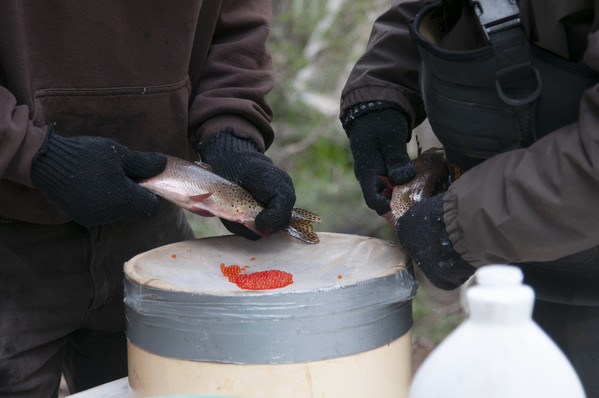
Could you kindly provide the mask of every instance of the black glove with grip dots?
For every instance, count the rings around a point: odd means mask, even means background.
[[[476,268],[467,262],[455,251],[447,233],[443,219],[443,193],[426,199],[415,204],[397,221],[396,226],[400,242],[415,263],[423,272],[433,285],[444,290],[451,290],[458,287],[469,279],[474,273]]]
[[[121,220],[149,218],[157,214],[160,204],[160,198],[137,185],[134,181],[155,176],[164,170],[167,162],[166,155],[159,153],[144,153],[130,150],[111,139],[100,137],[81,136],[66,138],[54,133],[50,124],[43,145],[33,158],[31,168],[31,176],[34,187],[44,191],[54,201],[76,222],[82,225],[91,226],[106,224]]]

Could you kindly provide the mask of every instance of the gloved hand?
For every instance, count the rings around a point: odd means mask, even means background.
[[[255,199],[262,203],[265,209],[259,213],[255,220],[256,226],[259,230],[269,235],[284,229],[289,226],[291,219],[291,213],[296,199],[293,183],[289,175],[284,171],[276,167],[270,159],[262,153],[260,146],[255,140],[248,136],[241,135],[231,128],[227,128],[212,135],[198,147],[202,161],[210,165],[217,174],[241,186],[253,195]],[[221,219],[224,226],[231,232],[249,239],[256,240],[261,237],[240,224]]]
[[[148,218],[155,215],[158,211],[160,201],[157,196],[141,188],[133,180],[151,177],[163,171],[167,161],[165,155],[158,153],[144,153],[132,151],[110,139],[99,137],[82,136],[66,138],[54,133],[50,125],[44,143],[32,160],[31,175],[33,186],[44,191],[76,222],[86,226],[99,225],[132,218]]]
[[[436,286],[445,290],[453,290],[465,282],[475,272],[475,268],[467,262],[455,251],[446,231],[443,219],[443,193],[421,201],[411,207],[397,222],[396,227],[401,244],[430,281]]]
[[[379,215],[390,211],[390,197],[383,196],[382,192],[388,187],[378,176],[387,176],[393,185],[401,185],[411,180],[415,175],[414,167],[407,152],[407,143],[410,133],[406,117],[395,105],[385,102],[372,103],[359,105],[351,110],[349,116],[343,124],[350,140],[350,146],[354,160],[354,172],[360,184],[365,201],[368,207],[376,211]]]

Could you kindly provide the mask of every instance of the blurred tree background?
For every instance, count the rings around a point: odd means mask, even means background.
[[[273,0],[273,26],[268,43],[277,74],[276,86],[268,97],[274,113],[275,142],[266,153],[277,166],[287,171],[294,181],[297,197],[296,205],[318,213],[324,222],[316,227],[318,231],[356,234],[397,241],[395,231],[380,217],[365,205],[358,183],[353,173],[353,164],[347,137],[338,118],[340,93],[353,66],[365,49],[374,19],[390,6],[390,0]],[[456,292],[446,293],[432,287],[419,276],[420,289],[414,304],[415,325],[414,330],[415,356],[419,356],[418,349],[426,353],[463,319]],[[189,217],[198,237],[228,234],[218,219],[197,217],[190,213]],[[438,145],[426,123],[415,131],[423,148]],[[409,147],[412,156],[417,152],[414,138]]]

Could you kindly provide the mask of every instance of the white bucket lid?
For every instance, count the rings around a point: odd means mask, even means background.
[[[319,233],[321,242],[313,246],[283,234],[277,234],[267,239],[253,241],[233,235],[200,239],[167,245],[136,256],[125,264],[125,272],[128,279],[140,285],[161,289],[197,293],[226,294],[266,294],[347,286],[370,279],[383,277],[405,269],[410,259],[398,244],[376,238],[353,235],[330,233]],[[242,289],[227,279],[221,271],[220,264],[248,267],[245,272],[250,273],[277,269],[293,274],[293,284],[271,291],[250,291]]]
[[[234,363],[280,363],[303,362],[354,354],[382,346],[405,334],[412,324],[411,299],[415,295],[417,286],[410,269],[408,255],[395,243],[363,236],[328,233],[319,233],[321,244],[308,245],[282,234],[254,241],[235,236],[207,238],[167,245],[136,256],[125,265],[125,298],[128,336],[131,342],[152,353],[182,359]],[[221,264],[247,266],[246,272],[280,270],[293,275],[293,284],[271,290],[245,290],[230,281],[221,271]]]

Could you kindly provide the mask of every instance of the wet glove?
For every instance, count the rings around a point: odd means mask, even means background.
[[[66,138],[54,133],[49,125],[46,138],[42,146],[33,158],[31,168],[31,176],[34,187],[44,191],[77,223],[87,226],[99,225],[132,218],[148,218],[155,215],[158,211],[160,201],[158,197],[135,184],[133,180],[151,177],[163,171],[167,161],[165,155],[158,153],[144,153],[132,151],[110,139],[99,137],[82,136]]]
[[[475,268],[467,262],[455,251],[446,231],[443,219],[443,193],[424,200],[412,206],[397,222],[396,226],[401,244],[430,281],[436,286],[445,290],[452,290],[463,284],[475,272]]]
[[[350,146],[354,160],[354,173],[359,182],[367,206],[374,210],[380,215],[390,210],[390,199],[381,193],[388,187],[378,176],[387,176],[393,185],[401,185],[411,180],[415,175],[414,167],[407,152],[407,143],[411,134],[410,133],[406,116],[393,103],[377,101],[370,103],[361,104],[351,109],[343,122],[343,126],[350,140]]]
[[[202,161],[210,165],[215,173],[241,186],[253,195],[255,199],[262,203],[266,208],[258,214],[255,221],[257,229],[269,235],[287,228],[291,221],[291,213],[296,199],[293,183],[289,175],[284,171],[276,167],[270,159],[262,153],[260,146],[255,140],[248,136],[241,135],[231,128],[227,128],[212,135],[198,147]],[[232,233],[254,240],[261,237],[240,224],[221,219],[224,226]]]

